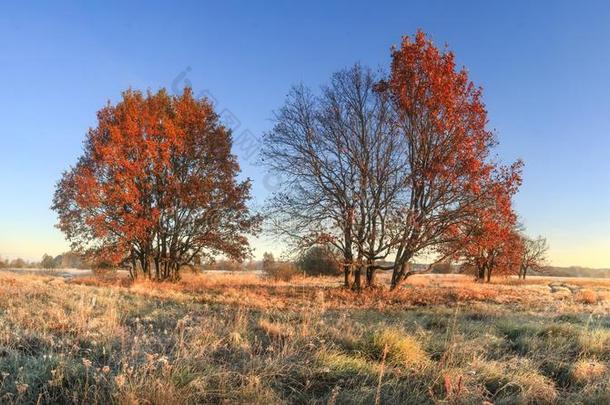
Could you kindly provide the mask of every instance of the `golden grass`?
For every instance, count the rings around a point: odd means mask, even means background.
[[[608,370],[607,365],[595,360],[583,359],[577,361],[573,366],[571,372],[571,377],[573,381],[581,384],[594,383],[604,378]]]
[[[267,280],[254,274],[212,274],[198,275],[186,273],[178,283],[157,283],[145,279],[132,282],[123,278],[80,278],[73,281],[82,285],[117,288],[146,297],[184,302],[215,303],[264,309],[295,309],[307,307],[329,309],[371,308],[383,310],[435,305],[453,305],[482,303],[502,306],[509,305],[513,308],[525,311],[534,308],[560,313],[568,313],[586,310],[595,313],[606,313],[610,311],[610,280],[600,279],[576,279],[533,277],[525,281],[509,278],[499,278],[490,284],[473,282],[472,277],[460,275],[418,275],[410,277],[407,282],[399,291],[391,292],[386,288],[365,290],[359,294],[340,288],[341,278],[313,277],[298,277],[289,282]]]
[[[481,285],[464,276],[413,276],[399,292],[377,289],[358,294],[342,289],[340,278],[298,278],[290,282],[275,282],[252,275],[185,274],[179,283],[130,282],[120,277],[66,280],[48,275],[20,275],[0,273],[0,403],[270,403],[438,403],[607,403],[610,398],[610,306],[604,298],[610,291],[610,283],[578,279],[533,278],[524,282],[507,279]],[[595,293],[595,301],[584,299],[588,291]]]
[[[407,367],[422,368],[429,364],[429,357],[415,338],[406,334],[398,329],[389,327],[379,330],[373,333],[365,344],[364,349],[367,353],[380,362],[384,356],[390,364]]]
[[[479,375],[487,390],[494,393],[493,398],[499,402],[507,402],[507,399],[511,398],[510,402],[521,403],[544,404],[551,404],[556,402],[558,395],[556,388],[552,380],[545,376],[540,374],[530,360],[521,358],[516,358],[506,362],[488,361],[480,361],[474,362],[472,367],[474,372]]]
[[[598,295],[595,291],[588,289],[583,289],[577,293],[575,299],[579,302],[586,304],[593,304],[597,303],[598,299]]]

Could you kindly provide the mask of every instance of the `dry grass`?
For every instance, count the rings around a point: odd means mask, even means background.
[[[610,403],[610,302],[610,281],[600,280],[533,278],[525,282],[509,279],[479,285],[462,276],[415,276],[396,294],[382,288],[357,294],[339,288],[341,279],[298,278],[289,282],[274,282],[251,275],[186,275],[179,283],[153,283],[143,280],[133,283],[119,277],[79,279],[69,282],[55,276],[0,274],[0,403],[333,403],[483,403]]]
[[[582,384],[590,384],[602,380],[606,375],[608,368],[606,364],[595,360],[587,360],[583,359],[576,362],[571,371],[571,376],[574,382]]]
[[[418,368],[423,368],[428,364],[429,360],[428,356],[415,338],[406,334],[402,331],[398,329],[389,327],[374,332],[365,346],[365,350],[375,359],[380,361],[383,357],[387,358],[389,363],[399,366]]]
[[[577,301],[586,304],[594,304],[598,302],[598,296],[596,292],[592,290],[588,289],[583,289],[577,293],[576,297],[575,297]]]

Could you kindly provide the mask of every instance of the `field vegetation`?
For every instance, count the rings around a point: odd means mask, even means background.
[[[288,283],[250,274],[186,275],[177,283],[160,283],[147,280],[134,281],[115,275],[68,280],[50,276],[0,274],[0,403],[157,403],[414,403],[607,403],[610,399],[610,281],[593,279],[499,278],[491,283],[473,283],[471,277],[458,275],[416,275],[398,292],[382,288],[355,293],[340,287],[341,277],[297,278]],[[389,282],[382,274],[379,282]]]

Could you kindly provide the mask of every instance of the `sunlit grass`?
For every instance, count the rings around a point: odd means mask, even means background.
[[[0,403],[270,403],[414,403],[588,403],[606,403],[610,398],[610,303],[603,298],[610,289],[610,285],[577,279],[562,282],[568,284],[567,293],[553,292],[549,285],[557,280],[537,279],[523,283],[508,279],[485,285],[460,276],[417,276],[396,294],[380,289],[356,294],[340,289],[340,279],[300,278],[289,283],[264,280],[254,275],[187,275],[178,283],[127,282],[121,278],[82,279],[71,282],[52,276],[0,274]],[[582,299],[581,291],[595,291],[596,300]]]

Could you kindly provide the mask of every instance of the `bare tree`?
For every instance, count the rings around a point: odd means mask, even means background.
[[[530,269],[538,271],[543,269],[546,265],[548,251],[549,247],[546,239],[539,235],[535,240],[524,235],[521,236],[522,252],[520,263],[519,278],[526,279],[527,271]]]
[[[390,214],[397,209],[404,179],[401,144],[392,126],[390,105],[386,96],[376,91],[377,77],[368,69],[357,66],[334,74],[329,85],[323,88],[320,96],[314,96],[311,91],[301,86],[293,88],[284,106],[276,116],[276,126],[265,138],[263,160],[269,168],[281,173],[285,179],[282,189],[272,197],[269,203],[272,231],[290,237],[301,250],[320,243],[332,245],[342,256],[345,287],[361,288],[365,274],[369,283],[374,283],[375,262],[387,257],[392,247],[387,221]]]

